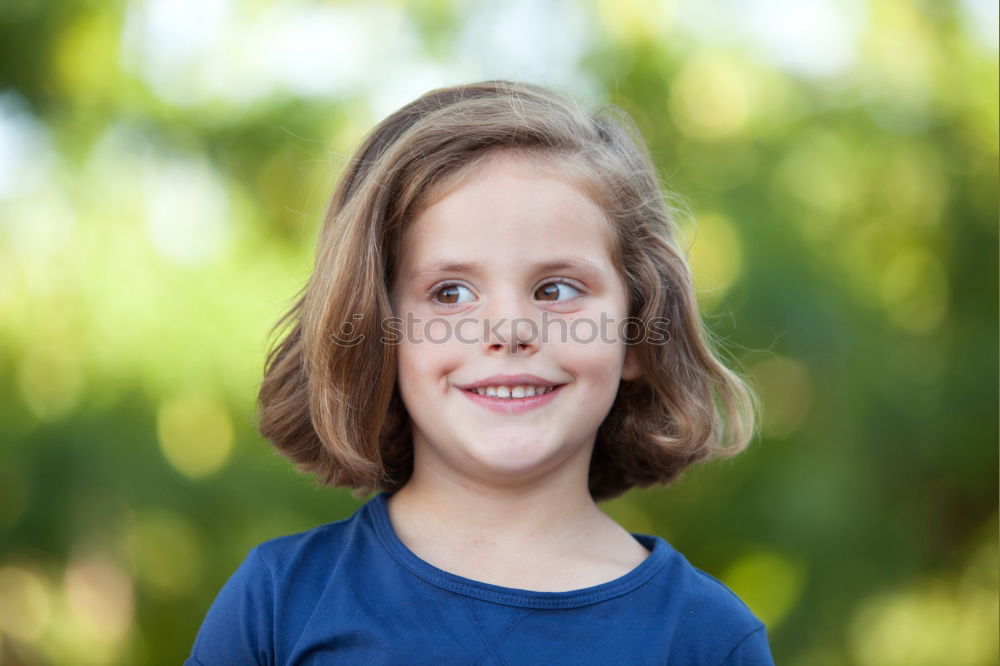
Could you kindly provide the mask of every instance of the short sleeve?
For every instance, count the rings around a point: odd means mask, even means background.
[[[725,659],[721,662],[720,666],[774,666],[773,658],[770,650],[765,627],[763,625],[753,631],[735,646]]]
[[[203,621],[185,666],[246,666],[251,665],[270,666],[274,665],[274,584],[271,571],[257,547],[253,549],[220,590]]]

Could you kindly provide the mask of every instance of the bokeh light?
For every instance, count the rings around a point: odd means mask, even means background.
[[[126,548],[131,560],[131,569],[140,584],[150,589],[152,593],[165,598],[177,598],[193,593],[201,578],[203,565],[203,555],[197,531],[182,515],[160,509],[139,514],[125,537]]]
[[[5,565],[0,568],[0,630],[9,637],[24,642],[34,642],[40,639],[47,627],[51,617],[52,605],[50,586],[43,574],[29,568],[13,565]]]
[[[226,464],[233,447],[233,427],[227,411],[218,403],[208,399],[192,396],[183,396],[164,403],[158,411],[157,428],[161,450],[168,462],[179,472],[190,478],[195,479],[210,475]]]
[[[65,574],[65,588],[68,607],[76,622],[82,625],[88,637],[92,637],[97,644],[114,643],[121,640],[131,623],[134,603],[131,580],[121,567],[104,558],[90,556],[72,560],[67,566]]]
[[[807,572],[804,564],[796,558],[764,549],[757,549],[742,556],[724,572],[722,578],[764,623],[768,627],[777,629],[788,614],[800,600],[802,589],[806,581]]]
[[[907,330],[918,333],[925,333],[933,330],[942,320],[947,312],[948,286],[945,271],[938,258],[924,247],[900,248],[886,264],[880,283],[880,294],[892,321]]]
[[[755,364],[751,369],[762,397],[762,401],[767,407],[763,422],[763,429],[770,437],[781,438],[788,437],[801,427],[808,417],[812,406],[813,389],[808,369],[804,364],[794,359],[782,357],[764,359]]]
[[[704,308],[708,309],[723,300],[727,292],[737,280],[741,272],[742,244],[732,222],[720,214],[707,212],[697,215],[697,229],[683,227],[688,231],[687,236],[681,242],[683,248],[690,248],[688,259],[699,290],[699,299]]]
[[[673,82],[670,95],[671,116],[683,133],[695,138],[709,141],[727,138],[739,133],[745,126],[752,111],[752,79],[740,65],[736,58],[719,53],[708,52],[694,57],[684,67]]]

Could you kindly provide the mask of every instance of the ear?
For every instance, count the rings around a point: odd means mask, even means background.
[[[626,348],[626,353],[623,365],[621,379],[628,381],[634,380],[640,378],[643,373],[639,363],[638,352],[638,347],[629,344]]]

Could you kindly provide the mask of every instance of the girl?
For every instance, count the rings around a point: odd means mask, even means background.
[[[261,431],[283,454],[327,485],[355,488],[355,497],[378,492],[349,518],[255,547],[218,595],[201,627],[188,664],[667,664],[772,664],[764,626],[726,586],[693,566],[661,537],[626,532],[595,505],[637,486],[669,482],[695,461],[739,452],[753,436],[755,402],[745,384],[714,357],[698,315],[691,278],[647,151],[627,117],[585,112],[572,102],[538,86],[493,81],[432,91],[378,124],[352,159],[334,195],[319,242],[316,267],[302,297],[280,321],[294,325],[269,356],[260,393]]]

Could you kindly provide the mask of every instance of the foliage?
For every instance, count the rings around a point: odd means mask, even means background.
[[[593,2],[583,3],[340,3],[147,0],[119,3],[7,1],[0,5],[0,664],[175,664],[184,659],[209,602],[249,548],[261,540],[348,516],[358,504],[346,491],[317,490],[268,449],[254,429],[254,400],[270,327],[305,282],[324,205],[346,156],[385,113],[432,87],[481,78],[529,78],[632,112],[676,201],[709,325],[764,397],[763,435],[733,461],[694,468],[672,487],[634,492],[604,507],[630,531],[662,534],[697,565],[729,583],[767,624],[778,664],[988,664],[997,662],[997,92],[996,3],[883,1],[788,3]]]

